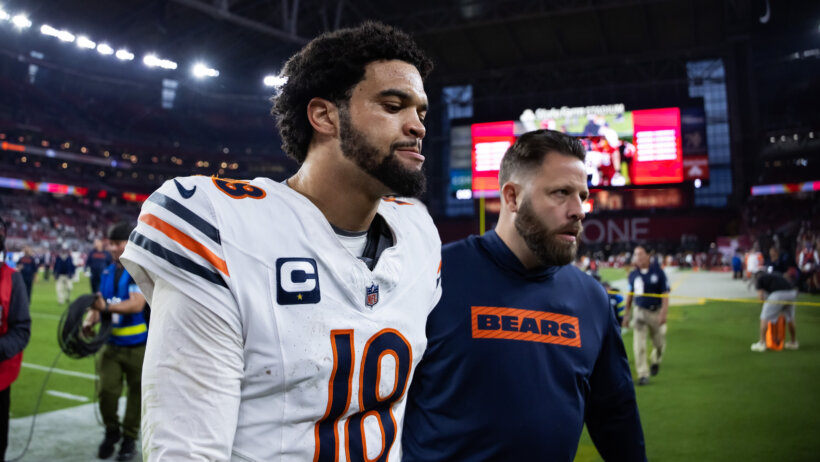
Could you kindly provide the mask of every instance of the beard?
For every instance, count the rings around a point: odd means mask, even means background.
[[[545,266],[562,266],[568,264],[574,260],[577,252],[577,245],[581,232],[581,223],[571,223],[557,229],[550,229],[539,221],[532,209],[531,202],[527,199],[522,202],[514,221],[515,228],[527,246]],[[574,242],[566,241],[558,236],[568,232],[574,233],[577,237]]]
[[[418,197],[426,190],[426,178],[422,170],[414,171],[405,167],[398,158],[395,152],[398,148],[407,147],[416,147],[416,144],[400,143],[391,144],[388,154],[380,162],[376,160],[383,156],[383,152],[369,142],[362,132],[353,127],[348,111],[344,108],[340,108],[340,142],[342,154],[369,175],[379,181],[397,195],[409,197]]]

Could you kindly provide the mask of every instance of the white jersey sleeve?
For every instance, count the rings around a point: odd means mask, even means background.
[[[182,460],[199,461],[230,461],[240,404],[240,391],[243,374],[243,349],[242,336],[217,315],[165,280],[154,277],[154,304],[142,375],[142,417],[141,426],[144,461]]]
[[[215,312],[235,328],[241,331],[236,300],[231,291],[231,280],[222,245],[217,216],[207,193],[210,179],[206,177],[185,177],[167,181],[143,203],[138,223],[121,258],[125,267],[140,286],[149,304],[154,305],[153,297],[154,281],[146,274],[149,272],[168,282],[182,292],[190,295],[202,305]]]

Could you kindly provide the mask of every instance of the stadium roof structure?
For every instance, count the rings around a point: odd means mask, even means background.
[[[41,71],[36,90],[44,99],[55,89],[85,102],[112,95],[117,108],[128,105],[125,96],[142,103],[124,116],[127,133],[144,133],[141,123],[174,121],[182,125],[179,131],[201,133],[200,125],[185,126],[184,116],[223,113],[228,118],[250,114],[262,120],[254,134],[273,132],[266,119],[271,89],[263,86],[264,76],[276,74],[289,56],[310,39],[323,32],[358,24],[365,20],[379,20],[409,31],[433,58],[437,66],[427,83],[432,107],[429,119],[431,145],[448,137],[440,132],[442,87],[472,85],[473,122],[517,118],[526,107],[625,103],[630,109],[678,105],[690,98],[688,64],[700,60],[720,60],[724,66],[733,158],[734,191],[745,191],[750,178],[769,171],[746,159],[757,156],[789,156],[799,163],[818,148],[813,134],[820,125],[815,96],[820,92],[820,2],[791,0],[419,0],[412,2],[363,0],[0,0],[0,8],[10,14],[25,13],[37,29],[45,24],[111,47],[111,51],[126,48],[136,56],[133,62],[124,62],[32,30],[15,32],[9,20],[0,21],[0,69],[6,66],[22,86],[26,63],[55,70]],[[144,117],[146,104],[159,106],[157,92],[166,90],[165,78],[179,80],[176,109],[166,117]],[[247,131],[227,129],[216,132],[234,152],[235,139],[258,139],[258,144],[277,145],[272,136],[248,136]],[[820,162],[810,161],[805,178],[795,178],[791,169],[775,181],[814,181]],[[197,81],[189,72],[196,62],[206,63],[218,76]],[[156,63],[179,63],[178,69],[147,69],[142,60],[149,52],[157,55]],[[800,135],[800,143],[777,143],[773,141]],[[434,177],[445,178],[445,171],[433,172]]]
[[[670,61],[725,53],[735,43],[759,36],[770,42],[772,36],[797,41],[807,28],[797,27],[808,23],[816,33],[820,15],[810,14],[811,3],[792,0],[772,2],[757,0],[536,0],[418,0],[411,3],[369,0],[129,0],[107,1],[83,0],[12,0],[3,3],[7,11],[25,11],[35,23],[45,23],[118,46],[126,46],[139,56],[151,51],[180,63],[203,58],[225,76],[238,81],[251,81],[258,85],[265,73],[276,73],[286,58],[308,40],[322,32],[356,24],[368,19],[380,20],[411,32],[435,59],[438,68],[434,78],[446,81],[493,80],[503,86],[541,83],[587,85],[597,82],[589,75],[589,69],[618,68],[624,78],[639,82],[675,78],[674,65]],[[605,83],[620,76],[598,72],[597,83]],[[535,75],[528,82],[522,82],[520,77]]]

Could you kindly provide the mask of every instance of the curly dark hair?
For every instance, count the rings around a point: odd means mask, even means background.
[[[274,116],[283,141],[282,147],[285,152],[301,164],[307,156],[307,150],[313,131],[306,114],[307,103],[314,97],[320,97],[341,105],[349,100],[353,87],[364,79],[366,65],[374,61],[389,60],[402,60],[415,66],[424,80],[433,67],[432,61],[405,32],[381,23],[368,21],[355,28],[346,28],[323,34],[314,39],[287,61],[281,73],[288,80],[272,99],[273,105],[271,112]]]

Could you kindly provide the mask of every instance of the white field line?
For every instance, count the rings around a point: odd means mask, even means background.
[[[82,396],[58,391],[54,390],[47,390],[46,393],[52,396],[59,397],[75,401],[84,402],[90,401],[88,397]]]
[[[84,373],[73,371],[58,369],[56,368],[52,370],[52,373],[71,376],[89,379],[94,380],[98,379],[98,375]],[[28,368],[47,372],[51,368],[44,366],[23,362],[21,366]]]
[[[30,315],[33,318],[48,319],[53,320],[57,320],[61,319],[59,315],[49,314],[45,313],[31,312]]]

